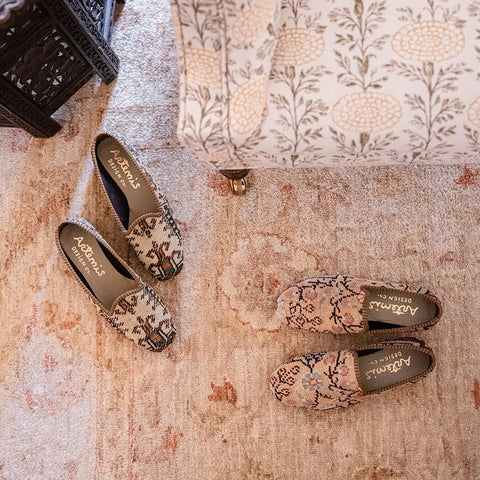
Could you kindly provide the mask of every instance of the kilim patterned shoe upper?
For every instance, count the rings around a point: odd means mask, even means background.
[[[412,331],[422,328],[429,328],[439,321],[443,309],[438,298],[429,291],[421,287],[395,283],[382,282],[337,275],[338,276],[322,276],[309,279],[299,283],[282,293],[278,299],[277,315],[284,317],[290,326],[315,332],[340,334],[349,333],[361,333],[370,330],[377,332],[401,332]]]
[[[159,352],[172,343],[176,332],[169,311],[153,289],[140,278],[115,252],[90,223],[82,219],[72,218],[62,223],[57,229],[56,242],[64,260],[101,316],[128,338],[148,350]]]
[[[96,174],[116,215],[117,221],[125,233],[127,241],[147,270],[158,280],[166,280],[178,274],[183,266],[183,251],[181,235],[166,197],[161,193],[152,178],[138,160],[133,150],[122,137],[109,133],[102,133],[94,140],[91,151]]]
[[[432,371],[435,365],[435,359],[432,351],[422,342],[416,339],[401,339],[372,345],[356,351],[350,350],[323,352],[296,357],[277,368],[270,378],[270,387],[276,398],[286,405],[318,410],[342,408],[358,403],[364,396],[376,394],[409,383],[414,383]]]

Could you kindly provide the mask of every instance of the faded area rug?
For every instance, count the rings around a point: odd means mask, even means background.
[[[94,78],[55,115],[65,128],[53,139],[37,140],[19,130],[0,130],[1,247],[0,479],[205,480],[379,479],[406,480],[474,480],[480,477],[480,380],[480,168],[473,166],[362,168],[310,170],[258,170],[250,174],[250,190],[245,197],[232,197],[225,179],[182,149],[176,140],[177,90],[176,55],[168,1],[129,0],[118,12],[113,45],[122,62],[120,76],[110,87]],[[420,334],[437,352],[438,366],[423,382],[384,394],[342,411],[310,412],[283,406],[269,391],[269,375],[276,367],[297,354],[368,344],[379,337],[336,338],[296,331],[283,325],[274,315],[277,295],[293,284],[314,274],[338,274],[422,284],[434,290],[444,302],[445,315],[434,329]],[[85,217],[157,289],[176,319],[178,334],[174,344],[161,354],[147,352],[126,339],[100,318],[55,251],[54,230],[69,215]],[[152,280],[129,251],[93,177],[88,145],[101,129],[117,130],[141,151],[152,174],[175,210],[184,236],[186,264],[180,276],[163,284]]]

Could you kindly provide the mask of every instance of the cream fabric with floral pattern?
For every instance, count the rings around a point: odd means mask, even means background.
[[[222,169],[291,166],[480,162],[480,98],[476,86],[480,77],[480,2],[476,0],[405,0],[401,3],[373,0],[203,0],[172,0],[179,47],[181,78],[180,138],[200,158]]]

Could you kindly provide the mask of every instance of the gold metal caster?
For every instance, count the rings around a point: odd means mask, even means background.
[[[245,195],[248,186],[246,178],[249,172],[249,169],[244,169],[240,170],[219,170],[229,181],[231,189],[233,194],[237,196],[241,196]]]
[[[247,185],[247,180],[244,176],[244,178],[236,179],[231,179],[229,180],[233,194],[239,196],[245,195],[245,194],[247,190],[248,183]]]

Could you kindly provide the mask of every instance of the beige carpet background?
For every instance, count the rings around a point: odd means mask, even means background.
[[[123,64],[117,82],[107,87],[94,78],[55,115],[66,127],[54,139],[36,140],[19,130],[0,130],[1,257],[0,412],[0,479],[205,480],[379,479],[472,480],[480,478],[480,299],[480,168],[473,166],[363,168],[286,171],[254,171],[250,177],[250,190],[244,198],[232,197],[222,176],[189,156],[176,141],[177,89],[174,43],[168,1],[129,0],[118,12],[113,44]],[[288,408],[277,402],[268,389],[269,374],[281,363],[297,354],[370,343],[375,337],[336,338],[292,331],[273,316],[277,296],[291,284],[318,273],[341,273],[379,279],[420,283],[431,288],[444,300],[445,314],[438,326],[422,335],[438,354],[438,368],[421,383],[374,398],[343,411],[311,412]],[[152,354],[127,341],[100,318],[59,259],[54,246],[54,228],[69,214],[88,218],[137,270],[147,276],[127,247],[93,177],[88,146],[98,130],[108,128],[125,135],[143,154],[153,176],[169,198],[185,235],[185,271],[168,283],[151,282],[174,313],[179,333],[173,345],[161,354]]]

